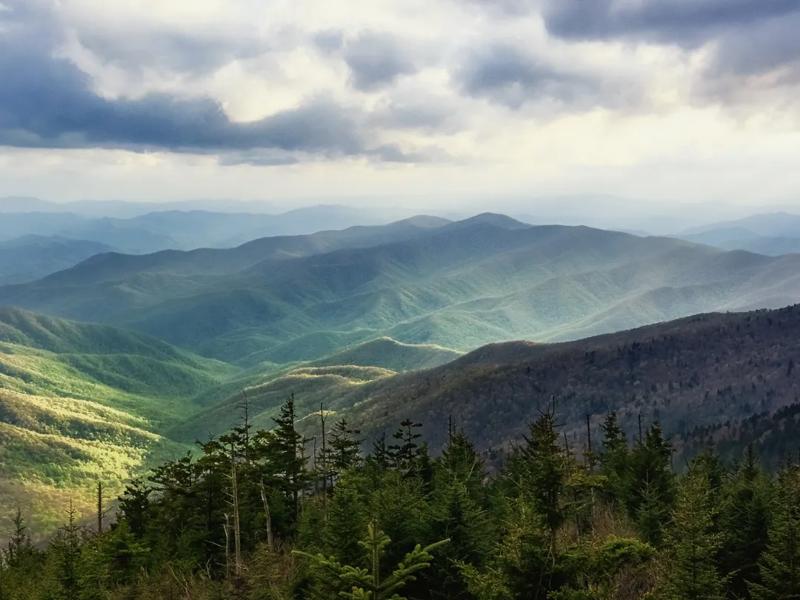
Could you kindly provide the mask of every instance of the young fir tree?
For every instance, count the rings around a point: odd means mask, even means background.
[[[406,475],[416,475],[419,471],[422,454],[420,446],[418,442],[422,435],[418,431],[423,425],[408,419],[401,422],[400,427],[393,435],[394,443],[388,446],[390,465],[401,472]]]
[[[388,469],[392,461],[392,457],[386,440],[386,435],[384,431],[373,443],[372,451],[367,460],[379,469]]]
[[[772,513],[772,521],[768,530],[768,543],[758,563],[760,582],[750,582],[750,595],[756,600],[791,600],[800,599],[800,468],[792,466],[781,473]]]
[[[52,598],[59,600],[75,600],[81,594],[81,575],[80,571],[82,539],[82,529],[77,523],[75,510],[71,501],[67,513],[67,521],[57,532],[48,549],[48,555],[51,560],[52,576]]]
[[[424,547],[418,544],[391,570],[385,568],[381,561],[391,540],[373,521],[368,525],[366,538],[359,543],[365,552],[367,568],[342,564],[334,558],[319,554],[313,555],[297,551],[295,553],[308,559],[314,567],[324,573],[322,580],[328,582],[329,587],[324,598],[339,597],[351,600],[407,600],[399,592],[416,579],[419,572],[429,567],[433,558],[433,552],[450,541],[443,540]]]
[[[719,553],[722,572],[731,574],[728,584],[729,597],[744,598],[748,596],[748,582],[760,583],[758,561],[767,544],[770,514],[771,488],[769,480],[758,465],[752,447],[748,446],[745,459],[725,481],[721,491],[720,516],[720,527],[723,534],[723,543]]]
[[[128,528],[131,534],[138,538],[144,537],[149,520],[150,496],[154,490],[145,484],[140,478],[135,478],[128,484],[119,500],[119,509],[120,515],[127,522]]]
[[[645,540],[655,545],[661,544],[665,516],[672,511],[675,498],[675,478],[670,466],[671,454],[671,447],[664,439],[660,426],[655,424],[650,427],[644,439],[639,441],[630,454],[629,463],[630,467],[627,490],[625,494],[626,507],[629,515],[637,525]]]
[[[720,600],[724,598],[725,578],[720,575],[715,558],[721,546],[722,536],[715,528],[718,508],[714,505],[708,472],[695,463],[681,482],[671,525],[667,537],[667,556],[665,580],[659,597],[665,600]]]
[[[451,600],[472,598],[462,574],[452,568],[453,564],[462,563],[481,567],[491,548],[495,535],[487,508],[486,495],[483,489],[485,470],[483,463],[468,438],[461,432],[451,432],[448,443],[436,463],[430,503],[431,523],[431,539],[450,538],[451,542],[436,557],[431,567],[422,577],[425,588],[430,590],[430,598]]]
[[[539,513],[533,510],[527,501],[521,497],[509,500],[505,511],[508,516],[503,526],[503,532],[491,552],[487,555],[484,568],[462,562],[457,564],[469,592],[478,600],[545,600],[558,586],[556,567],[557,558],[551,547],[550,534]]]
[[[559,436],[555,423],[555,414],[551,411],[546,411],[529,427],[529,435],[524,438],[525,443],[512,457],[509,467],[510,473],[522,496],[532,502],[534,508],[542,518],[548,530],[552,549],[555,550],[556,532],[566,518],[562,500],[568,468],[568,460],[563,449],[558,446]]]
[[[606,479],[606,492],[610,499],[616,503],[624,504],[629,485],[631,475],[630,454],[626,438],[618,423],[617,414],[612,412],[608,414],[602,425],[602,430],[604,435],[602,450],[600,454],[600,472]]]
[[[360,434],[360,430],[351,429],[346,419],[342,418],[334,424],[333,430],[331,432],[329,445],[330,459],[330,463],[335,475],[336,476],[349,469],[357,465],[360,461],[360,454],[361,440],[356,437]]]
[[[28,527],[23,517],[21,509],[18,507],[12,520],[13,530],[8,540],[7,546],[0,556],[1,562],[10,568],[19,568],[28,563],[34,555],[35,551],[32,544]]]
[[[296,429],[295,399],[293,393],[281,407],[279,417],[273,419],[276,425],[275,429],[267,435],[264,447],[264,457],[273,477],[290,500],[295,523],[299,515],[299,500],[301,491],[305,488],[308,478],[306,467],[306,460],[303,455],[303,439]]]

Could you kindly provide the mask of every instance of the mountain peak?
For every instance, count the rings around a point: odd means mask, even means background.
[[[484,212],[469,218],[453,223],[453,225],[458,226],[487,225],[510,230],[530,228],[530,225],[525,224],[510,217],[499,213]]]

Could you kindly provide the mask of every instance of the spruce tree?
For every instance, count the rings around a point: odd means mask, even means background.
[[[329,445],[330,449],[330,463],[336,475],[341,473],[352,467],[357,465],[360,460],[360,453],[361,441],[357,437],[361,432],[357,430],[351,429],[346,419],[343,418],[336,422],[331,433]]]
[[[681,483],[671,525],[667,538],[667,557],[665,581],[660,597],[666,600],[721,600],[725,597],[724,592],[725,578],[720,575],[716,562],[716,557],[722,542],[722,535],[714,528],[718,510],[714,503],[707,470],[693,464]]]
[[[783,471],[779,478],[778,487],[773,508],[772,521],[768,530],[768,543],[758,563],[760,582],[750,582],[750,595],[756,600],[800,600],[800,468],[793,466]]]
[[[525,444],[516,451],[512,457],[509,469],[517,487],[523,496],[531,501],[535,509],[541,516],[550,534],[551,547],[555,549],[556,532],[566,518],[562,499],[568,468],[568,460],[564,452],[558,445],[559,436],[555,423],[555,414],[547,410],[529,428],[529,435],[524,437]]]
[[[421,449],[418,441],[422,437],[418,430],[422,427],[421,423],[415,422],[410,419],[406,419],[400,423],[400,427],[393,435],[394,443],[388,446],[388,450],[390,459],[390,463],[394,468],[407,475],[413,475],[418,473],[420,465]]]
[[[67,513],[67,522],[59,528],[48,549],[48,553],[52,561],[53,577],[53,598],[60,600],[74,600],[79,597],[81,590],[80,585],[81,575],[79,570],[80,566],[82,539],[82,531],[76,520],[76,513],[71,501]]]
[[[660,426],[654,423],[647,432],[644,439],[639,441],[631,452],[629,458],[629,470],[627,490],[624,497],[629,517],[640,526],[640,532],[648,542],[657,545],[661,543],[664,518],[673,508],[675,496],[675,479],[670,466],[671,448],[664,438]]]
[[[600,472],[606,479],[606,490],[611,499],[617,502],[624,502],[625,496],[627,492],[631,475],[630,470],[630,457],[628,445],[624,434],[618,423],[617,414],[612,412],[608,414],[602,425],[602,430],[604,435],[602,450],[600,456]]]
[[[771,487],[768,479],[758,465],[751,445],[747,450],[744,461],[726,480],[722,487],[720,509],[720,526],[723,533],[723,543],[720,552],[720,564],[723,572],[732,574],[728,583],[729,596],[740,598],[748,596],[748,582],[759,583],[760,579],[758,561],[768,542],[768,529],[770,517]]]
[[[334,558],[319,554],[313,555],[298,551],[294,553],[308,559],[314,567],[326,574],[329,584],[329,593],[350,600],[407,600],[399,592],[417,578],[419,572],[429,567],[433,558],[433,552],[450,541],[444,540],[423,547],[418,544],[391,570],[385,568],[382,561],[391,540],[373,521],[367,526],[367,536],[359,543],[365,554],[367,568],[342,564]],[[331,595],[324,598],[335,597]]]
[[[299,500],[301,491],[305,488],[308,478],[306,467],[306,460],[303,455],[303,438],[296,428],[295,400],[293,393],[281,407],[279,417],[273,419],[276,425],[275,429],[265,436],[264,450],[263,454],[272,476],[290,500],[291,504],[293,517],[296,523],[299,516]]]

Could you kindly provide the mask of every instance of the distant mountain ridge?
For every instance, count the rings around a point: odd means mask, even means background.
[[[460,222],[412,221],[303,236],[267,238],[230,250],[161,253],[145,256],[102,255],[32,284],[0,288],[0,304],[16,305],[61,316],[134,328],[217,359],[241,363],[313,361],[346,346],[384,336],[409,344],[436,344],[463,352],[490,342],[521,338],[543,341],[573,339],[711,310],[737,310],[788,305],[800,298],[800,256],[769,257],[740,251],[726,252],[669,238],[643,237],[582,227],[529,226],[501,215],[484,214]]]
[[[733,221],[724,222],[691,229],[675,236],[686,240],[710,245],[729,250],[739,249],[772,256],[794,253],[800,253],[800,215],[782,212],[756,215]]]
[[[112,247],[101,243],[83,240],[73,240],[57,236],[42,236],[33,234],[10,240],[0,242],[0,285],[30,282],[71,267],[94,255],[112,251]]]

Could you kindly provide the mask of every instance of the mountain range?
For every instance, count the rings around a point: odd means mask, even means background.
[[[501,215],[486,214],[458,222],[422,217],[384,226],[355,228],[309,235],[264,238],[229,250],[172,251],[142,256],[103,254],[36,282],[0,288],[0,302],[67,318],[96,321],[137,330],[210,357],[245,366],[316,360],[348,345],[385,336],[407,344],[434,344],[464,352],[486,343],[523,338],[539,341],[569,340],[708,311],[778,307],[793,303],[800,292],[800,256],[769,257],[742,251],[725,251],[669,238],[645,237],[584,227],[530,226]]]
[[[225,212],[201,210],[160,210],[123,217],[98,216],[92,213],[72,212],[65,210],[72,205],[44,205],[39,201],[25,199],[10,204],[0,211],[0,241],[7,241],[30,235],[58,237],[104,244],[124,252],[140,254],[169,249],[181,249],[186,250],[207,247],[223,248],[235,246],[257,238],[266,236],[307,234],[324,229],[339,229],[358,224],[384,224],[391,220],[384,211],[372,211],[344,206],[324,205],[301,208],[278,214]]]
[[[691,229],[678,235],[681,239],[711,245],[722,249],[733,250],[738,249],[766,255],[775,256],[792,253],[800,253],[800,216],[781,212],[755,215],[733,221],[728,221]]]
[[[88,512],[95,481],[104,480],[111,493],[156,458],[175,455],[239,422],[246,401],[254,426],[268,428],[286,396],[296,395],[302,427],[313,437],[319,408],[349,418],[370,441],[408,417],[422,421],[435,451],[451,418],[489,454],[503,453],[540,409],[555,401],[570,445],[583,452],[586,415],[596,436],[601,417],[614,409],[632,436],[640,419],[661,422],[674,441],[679,461],[713,439],[732,456],[746,440],[758,442],[775,458],[790,447],[796,413],[795,347],[800,321],[798,308],[730,314],[693,314],[781,307],[795,303],[800,292],[800,255],[768,256],[740,250],[730,251],[672,238],[634,235],[579,226],[529,225],[503,215],[487,213],[457,222],[423,215],[387,224],[260,238],[233,247],[127,254],[60,237],[28,237],[0,248],[21,248],[19,259],[5,264],[35,270],[37,249],[75,265],[30,282],[0,286],[0,313],[0,490],[17,502],[33,502],[46,530],[54,513],[45,509],[73,496],[80,509]],[[162,234],[176,237],[169,224],[187,216],[161,214]]]

